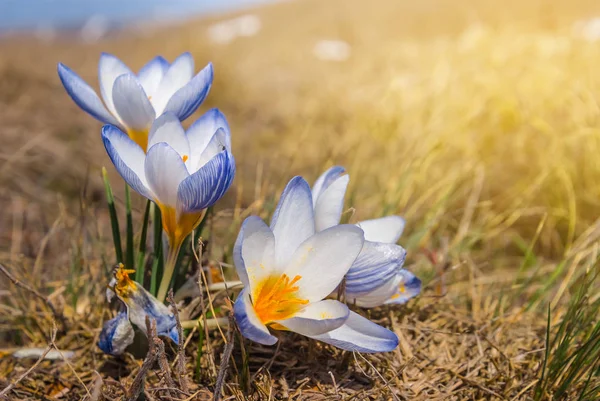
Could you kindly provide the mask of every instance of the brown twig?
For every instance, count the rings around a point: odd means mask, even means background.
[[[181,390],[187,393],[188,391],[188,385],[185,374],[185,350],[184,345],[183,330],[180,319],[176,303],[175,304],[172,288],[168,294],[167,300],[171,305],[175,316],[177,329],[178,333],[178,355],[176,369],[175,371]]]
[[[152,340],[156,346],[159,366],[162,374],[165,385],[169,388],[175,388],[175,384],[171,376],[171,371],[166,357],[165,350],[164,342],[156,336]]]
[[[233,314],[230,312],[229,317],[230,322],[227,334],[228,340],[225,345],[223,353],[219,367],[219,371],[217,377],[213,399],[215,401],[219,401],[221,398],[221,393],[224,383],[227,371],[227,370],[234,346],[233,336],[234,330]]]
[[[36,290],[25,283],[20,281],[9,272],[6,267],[0,264],[0,271],[15,285],[31,293],[36,297],[43,301],[48,307],[51,311],[56,320],[60,321],[61,329],[60,333],[65,333],[67,330],[67,325],[66,320],[63,314],[57,311],[57,310],[49,299]]]
[[[55,348],[54,341],[56,336],[57,330],[54,323],[51,334],[51,340],[46,349],[31,368],[29,369],[23,374],[14,382],[10,384],[0,392],[0,398],[8,399],[7,395],[11,390],[15,388],[17,384],[23,380],[26,377],[33,371],[37,368],[37,367],[51,350]]]
[[[148,372],[157,359],[156,347],[152,339],[156,337],[156,321],[146,317],[146,323],[148,338],[149,350],[140,369],[127,392],[126,401],[136,401],[141,393],[144,391],[144,384],[145,378]]]

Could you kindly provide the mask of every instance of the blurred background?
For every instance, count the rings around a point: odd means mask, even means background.
[[[100,140],[100,124],[78,109],[65,93],[56,74],[56,64],[63,61],[97,89],[97,62],[101,51],[113,53],[135,70],[159,53],[171,61],[184,50],[193,52],[198,70],[211,60],[215,67],[215,83],[203,110],[219,106],[233,125],[234,149],[239,165],[236,187],[229,195],[247,205],[277,191],[292,175],[305,174],[310,181],[332,163],[347,166],[352,177],[350,203],[360,218],[394,212],[405,215],[418,234],[412,242],[417,245],[438,234],[478,243],[503,251],[532,237],[541,219],[546,219],[538,245],[548,254],[560,255],[600,212],[598,105],[600,46],[600,6],[596,1],[537,0],[504,2],[501,6],[495,1],[443,0],[409,1],[379,0],[368,4],[355,0],[302,0],[281,2],[252,0],[150,1],[3,0],[0,4],[0,180],[2,209],[17,213],[43,205],[49,214],[59,202],[79,201],[84,187],[89,200],[103,200],[98,170],[109,163]],[[2,213],[2,250],[9,246],[16,252],[21,245],[10,244],[11,231],[20,230],[13,213]]]
[[[3,0],[0,4],[0,162],[1,247],[12,260],[25,250],[28,219],[42,219],[49,227],[62,206],[68,210],[104,203],[99,170],[105,164],[116,179],[100,140],[100,124],[78,109],[62,88],[55,65],[63,61],[97,89],[97,63],[101,51],[113,52],[135,71],[158,53],[171,60],[184,51],[193,52],[197,70],[212,60],[216,79],[211,94],[197,115],[210,107],[220,107],[231,123],[239,173],[223,207],[270,204],[291,176],[302,173],[310,181],[328,166],[341,163],[352,175],[348,203],[358,219],[396,212],[408,218],[408,248],[433,244],[444,238],[456,247],[484,249],[487,255],[521,255],[523,246],[539,231],[535,247],[548,257],[558,257],[571,247],[575,238],[595,221],[600,210],[598,99],[600,84],[596,67],[600,59],[600,4],[593,1],[542,0],[497,2],[429,0],[416,2],[388,0],[366,3],[356,0],[230,1],[147,1]]]

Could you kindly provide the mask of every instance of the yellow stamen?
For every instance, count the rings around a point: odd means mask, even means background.
[[[135,273],[136,270],[126,269],[122,263],[119,263],[115,269],[114,276],[117,281],[115,285],[114,290],[117,295],[121,297],[125,297],[133,291],[137,290],[137,285],[134,281],[130,279],[129,274]]]
[[[298,298],[297,294],[299,287],[294,285],[302,278],[297,274],[292,280],[285,274],[282,275],[276,275],[265,278],[257,287],[253,301],[253,305],[256,313],[262,323],[268,324],[278,320],[282,320],[291,317],[301,309],[303,305],[308,304],[308,300]]]
[[[184,155],[183,154],[182,159],[184,163],[189,159],[188,155]]]

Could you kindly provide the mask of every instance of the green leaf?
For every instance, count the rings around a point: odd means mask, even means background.
[[[150,216],[151,201],[147,200],[146,206],[143,219],[142,231],[141,234],[138,249],[138,254],[135,281],[143,285],[144,278],[145,274],[145,261],[146,245],[148,224]]]
[[[102,176],[104,183],[111,223],[112,232],[116,258],[118,263],[122,263],[124,259],[121,245],[121,241],[119,225],[118,218],[115,205],[113,193],[108,177],[106,168],[102,167]]]

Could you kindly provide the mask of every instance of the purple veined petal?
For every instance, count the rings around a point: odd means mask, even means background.
[[[109,157],[122,178],[126,181],[129,186],[141,195],[149,199],[153,199],[153,194],[147,182],[144,167],[146,155],[143,150],[124,133],[116,127],[111,125],[105,125],[102,129],[102,136],[103,142]]]
[[[406,257],[406,251],[398,245],[365,241],[362,249],[358,257],[346,275],[346,283],[345,281],[346,294],[350,294],[351,297],[357,297],[367,293],[382,285],[396,274],[402,267]]]
[[[107,108],[113,115],[117,116],[118,114],[115,109],[112,92],[116,79],[123,74],[133,74],[131,70],[114,55],[107,53],[102,53],[99,61],[98,72],[101,94]]]
[[[352,293],[346,292],[346,298],[349,304],[365,308],[373,308],[385,304],[399,289],[399,279],[397,273],[382,284],[382,285],[368,292],[360,294],[356,296]]]
[[[252,305],[247,287],[240,292],[234,304],[234,316],[238,326],[243,336],[251,340],[264,345],[272,345],[277,342],[277,338],[270,334],[268,329],[259,319]]]
[[[226,148],[231,151],[231,135],[229,125],[224,115],[217,109],[215,108],[208,111],[204,114],[190,126],[186,132],[190,146],[193,155],[198,155],[202,153],[219,128],[224,129],[226,136]],[[197,161],[192,160],[192,165],[198,165]]]
[[[277,321],[277,323],[292,331],[306,336],[319,335],[332,331],[342,326],[347,319],[350,312],[347,306],[340,302],[335,300],[325,300],[311,303],[310,303],[299,312],[292,317],[284,320]]]
[[[400,237],[405,227],[405,220],[399,216],[392,215],[380,218],[362,221],[357,224],[365,233],[365,238],[367,241],[388,243],[396,243]]]
[[[175,208],[178,206],[178,190],[180,183],[190,177],[182,158],[179,153],[166,143],[162,142],[153,146],[148,150],[144,167],[147,181],[150,188],[158,201],[164,205]]]
[[[322,300],[338,287],[360,252],[364,242],[362,230],[352,225],[338,225],[317,233],[301,244],[291,258],[284,272],[291,279],[299,278],[295,286],[299,287],[296,297],[313,302]],[[276,236],[276,246],[278,238]]]
[[[316,230],[320,231],[339,224],[343,210],[345,193],[349,182],[349,175],[343,175],[334,180],[328,185],[322,189],[319,195],[314,208]]]
[[[110,114],[93,88],[91,87],[73,71],[62,63],[58,63],[58,75],[64,87],[68,94],[78,106],[93,117],[102,122],[108,124],[119,125],[118,121]]]
[[[160,302],[146,290],[141,286],[136,284],[134,290],[130,291],[126,298],[120,298],[128,307],[130,320],[135,325],[144,333],[147,334],[146,329],[146,317],[156,321],[156,329],[157,335],[171,338],[177,344],[179,340],[175,316],[167,306]]]
[[[166,71],[157,90],[153,99],[153,103],[158,115],[161,114],[165,111],[167,111],[165,107],[173,95],[191,81],[194,73],[194,62],[193,58],[189,52],[185,52],[176,58]]]
[[[178,209],[187,212],[199,211],[210,207],[220,199],[230,187],[235,175],[235,161],[232,154],[227,151],[222,151],[197,171],[181,182],[178,189]]]
[[[315,233],[314,216],[312,202],[312,196],[308,184],[302,177],[296,176],[290,180],[283,192],[271,221],[271,227],[276,239],[276,265],[279,267],[285,267],[296,250],[301,244]]]
[[[256,216],[249,216],[243,223],[234,246],[233,257],[238,276],[246,288],[252,293],[253,285],[265,278],[271,273],[274,262],[275,239],[273,233],[263,220]]]
[[[133,343],[134,337],[134,331],[129,319],[126,311],[122,311],[117,314],[117,316],[105,322],[101,331],[97,345],[104,353],[112,355],[121,355],[129,345]]]
[[[145,92],[151,100],[158,88],[164,76],[170,65],[168,61],[161,56],[157,56],[151,60],[144,66],[140,70],[137,76],[140,83],[144,89]]]
[[[339,166],[334,166],[324,172],[315,182],[312,189],[313,205],[316,206],[317,201],[322,192],[332,183],[340,177],[346,173],[346,171],[343,167]]]
[[[134,74],[125,74],[120,76],[115,80],[112,92],[113,102],[116,112],[119,117],[121,122],[129,129],[137,131],[145,131],[149,129],[155,118],[155,114],[154,109],[142,87]]]
[[[196,171],[199,169],[224,150],[229,151],[231,150],[227,146],[227,134],[223,128],[218,128],[205,148],[200,154],[194,154],[194,158],[190,163],[191,171]]]
[[[179,89],[169,98],[168,102],[164,108],[164,112],[171,112],[177,115],[180,120],[184,120],[197,110],[209,93],[213,79],[213,68],[212,63],[210,63],[184,86]]]
[[[367,353],[386,352],[391,351],[396,348],[399,342],[398,337],[391,331],[374,323],[354,312],[350,312],[350,314],[344,325],[334,330],[321,335],[309,336],[312,338],[329,344],[345,350]]]
[[[389,304],[404,304],[421,293],[422,281],[412,273],[404,269],[397,273],[396,292],[384,303]]]

